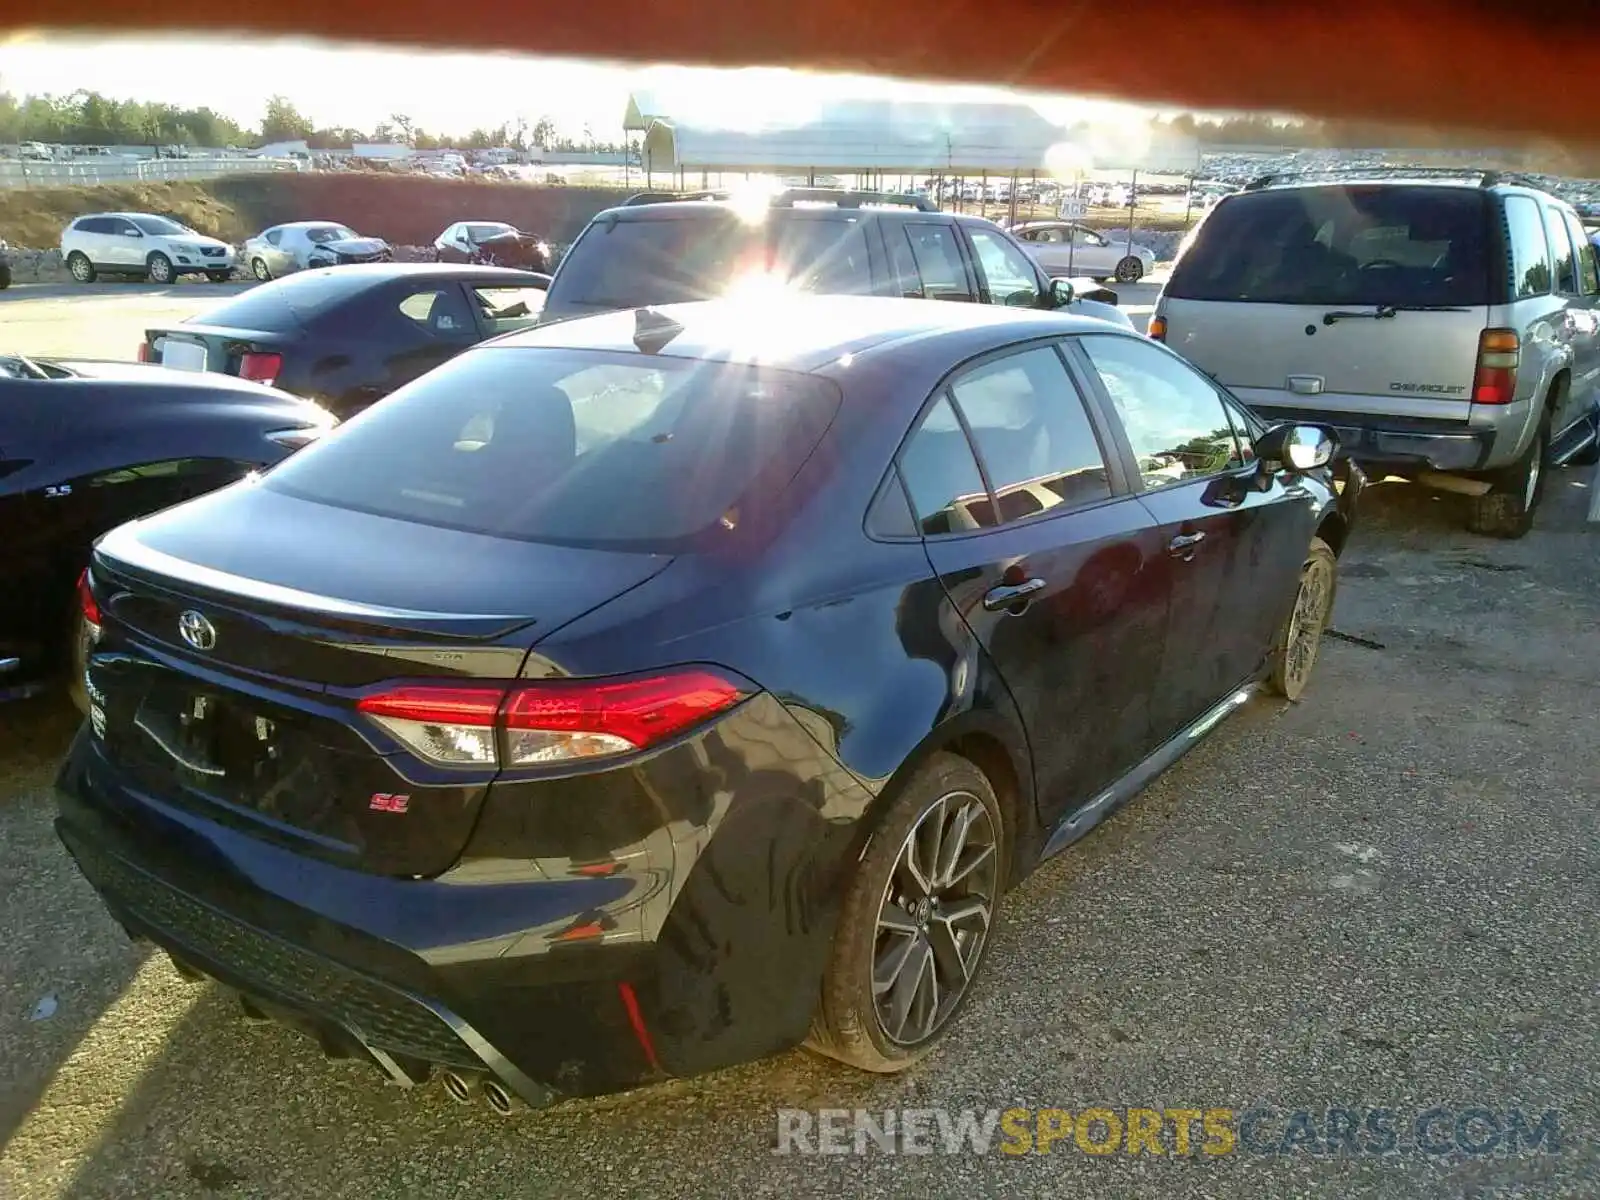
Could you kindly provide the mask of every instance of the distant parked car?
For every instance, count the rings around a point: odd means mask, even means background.
[[[423,264],[376,263],[302,272],[244,292],[183,323],[147,330],[139,358],[183,370],[217,372],[272,385],[314,401],[346,418],[487,337],[533,324],[542,308],[550,276],[504,268]]]
[[[0,558],[0,694],[0,700],[31,694],[68,667],[74,654],[73,624],[80,608],[73,593],[95,539],[109,528],[236,480],[249,471],[274,464],[333,425],[333,418],[312,404],[239,380],[126,363],[31,360],[17,355],[0,355],[0,527],[7,531]]]
[[[266,281],[300,270],[391,260],[393,251],[382,238],[362,236],[346,226],[331,221],[300,221],[271,227],[245,242],[243,259],[256,279]]]
[[[1124,239],[1110,239],[1079,224],[1063,221],[1021,222],[1009,229],[1026,250],[1048,273],[1056,275],[1082,275],[1099,280],[1113,278],[1124,283],[1136,282],[1153,271],[1156,259],[1153,250],[1136,243],[1130,246]]]
[[[232,277],[234,249],[229,243],[199,233],[171,217],[145,213],[118,212],[83,215],[68,224],[62,235],[60,250],[69,272],[80,283],[93,282],[100,273],[138,276],[158,284],[171,283],[184,274],[205,274],[212,282],[223,283]]]
[[[549,273],[553,269],[554,249],[536,234],[526,233],[507,223],[487,221],[460,221],[448,227],[434,240],[435,260],[440,262],[463,263],[516,267]]]

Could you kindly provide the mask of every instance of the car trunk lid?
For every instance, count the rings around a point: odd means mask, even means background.
[[[116,530],[98,545],[92,568],[103,633],[88,666],[93,726],[132,785],[158,798],[342,865],[390,875],[432,875],[459,857],[496,770],[492,764],[443,769],[418,757],[357,709],[360,699],[398,681],[481,683],[515,678],[534,639],[649,579],[671,561],[667,557],[554,547],[426,527],[303,501],[245,483]]]

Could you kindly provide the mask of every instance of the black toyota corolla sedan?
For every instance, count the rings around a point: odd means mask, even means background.
[[[450,1093],[503,1108],[709,1071],[800,1044],[876,1072],[911,1064],[945,1033],[979,971],[1007,889],[1126,800],[1265,682],[1298,698],[1316,656],[1360,479],[1333,486],[1330,436],[1314,426],[1267,427],[1165,347],[1099,321],[986,306],[829,297],[746,305],[712,302],[600,316],[509,335],[462,354],[259,478],[113,531],[97,544],[88,589],[97,638],[87,669],[91,714],[59,776],[61,838],[122,926],[165,947],[182,971],[232,986],[249,1012],[282,1018],[410,1083],[441,1067]]]

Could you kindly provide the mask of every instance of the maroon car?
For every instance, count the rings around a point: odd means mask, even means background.
[[[509,223],[489,221],[460,221],[447,228],[434,241],[436,261],[453,263],[513,267],[548,273],[553,269],[553,250],[539,235],[522,232]]]

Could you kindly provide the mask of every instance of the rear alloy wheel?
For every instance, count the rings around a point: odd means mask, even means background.
[[[93,283],[96,278],[96,269],[82,252],[75,251],[68,255],[67,266],[70,274],[75,281],[81,283]]]
[[[1272,689],[1292,702],[1298,701],[1309,683],[1323,636],[1331,618],[1337,591],[1337,559],[1331,547],[1320,538],[1313,538],[1302,571],[1294,605],[1281,630],[1271,653],[1269,682]]]
[[[159,252],[155,252],[150,255],[147,261],[147,277],[150,282],[158,284],[167,284],[173,281],[173,264],[167,256]]]
[[[904,786],[869,844],[845,898],[834,948],[808,1044],[811,1049],[867,1071],[893,1073],[912,1065],[932,1049],[969,994],[991,940],[1009,856],[1001,807],[987,778],[968,760],[942,752],[929,760]]]
[[[1520,539],[1531,530],[1536,510],[1543,497],[1546,468],[1548,464],[1550,428],[1547,414],[1522,457],[1493,476],[1490,490],[1483,495],[1470,498],[1466,525],[1469,531],[1483,535],[1506,539]]]
[[[254,257],[251,263],[251,270],[255,279],[262,282],[270,281],[272,277],[270,270],[266,262],[261,257]]]
[[[1118,282],[1127,283],[1136,283],[1141,279],[1144,273],[1143,263],[1137,257],[1127,256],[1118,263],[1115,272],[1115,277]]]

